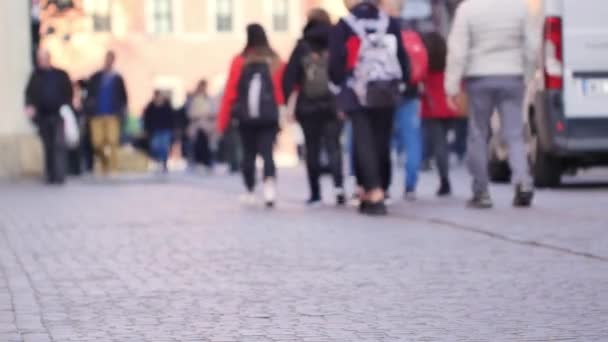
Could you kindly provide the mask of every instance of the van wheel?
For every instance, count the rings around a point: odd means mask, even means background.
[[[535,185],[540,188],[556,187],[560,185],[561,181],[562,169],[561,163],[559,159],[545,152],[543,152],[537,139],[535,158],[533,165],[533,172]]]
[[[489,176],[491,181],[497,183],[509,183],[511,179],[512,173],[509,165],[507,161],[499,160],[495,158],[491,158],[488,166]]]

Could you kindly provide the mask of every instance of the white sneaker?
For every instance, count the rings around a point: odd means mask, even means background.
[[[255,194],[253,192],[249,192],[244,194],[239,197],[239,201],[244,205],[249,206],[255,206],[257,201],[256,198]]]
[[[264,182],[263,191],[263,195],[265,203],[268,208],[272,208],[275,206],[276,198],[276,187],[275,182],[273,179],[269,179]]]

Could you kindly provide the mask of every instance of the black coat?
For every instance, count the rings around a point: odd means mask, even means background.
[[[175,127],[175,117],[174,112],[170,104],[167,102],[160,106],[156,106],[152,101],[146,108],[143,115],[144,123],[144,127],[145,131],[149,134],[160,131],[165,130],[173,130]]]
[[[73,90],[69,75],[64,71],[56,68],[46,69],[36,69],[31,75],[26,88],[25,97],[26,105],[30,105],[36,108],[38,118],[39,117],[59,115],[59,109],[64,105],[72,105]]]
[[[283,90],[286,100],[304,81],[304,69],[303,60],[310,52],[320,53],[328,51],[329,47],[329,37],[331,30],[331,25],[320,22],[310,21],[304,29],[302,38],[298,41],[291,55],[285,70],[282,83]],[[295,111],[297,119],[300,121],[308,119],[319,120],[321,115],[327,118],[336,118],[336,113],[335,98],[330,95],[327,99],[311,101],[300,92],[296,105]]]

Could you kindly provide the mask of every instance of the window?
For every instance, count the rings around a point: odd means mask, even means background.
[[[216,7],[216,28],[218,32],[231,32],[233,29],[233,13],[234,5],[233,0],[217,0]]]
[[[272,15],[273,27],[274,31],[282,31],[280,32],[288,31],[289,27],[289,0],[272,0]]]
[[[167,34],[173,32],[174,25],[173,18],[173,0],[151,0],[151,6],[152,26],[151,31],[156,34]]]
[[[87,16],[91,18],[93,23],[93,30],[96,32],[108,32],[112,30],[111,23],[112,22],[111,18],[112,0],[83,0],[83,6],[84,10]]]

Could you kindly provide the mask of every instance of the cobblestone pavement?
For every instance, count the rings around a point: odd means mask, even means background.
[[[220,175],[208,178],[179,175],[165,181],[140,177],[107,183],[76,181],[64,188],[50,188],[28,183],[0,185],[0,342],[135,341],[212,341],[216,342],[301,341],[321,342],[328,341],[608,341],[608,187],[590,188],[575,183],[559,190],[539,192],[536,208],[518,211],[509,207],[510,189],[500,186],[493,189],[498,208],[487,212],[469,211],[463,207],[468,179],[459,171],[454,180],[458,195],[448,200],[433,199],[434,175],[425,175],[419,202],[394,204],[390,218],[376,219],[358,217],[352,209],[305,209],[300,203],[306,194],[301,171],[282,171],[282,200],[276,212],[241,207],[235,198],[240,189],[240,180]]]

